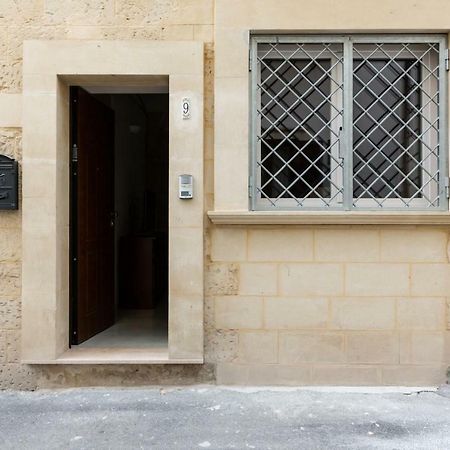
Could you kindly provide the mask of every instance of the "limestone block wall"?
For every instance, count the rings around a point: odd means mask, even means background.
[[[212,202],[213,108],[213,0],[1,0],[0,5],[0,153],[22,160],[20,123],[11,118],[12,112],[17,116],[17,107],[13,112],[9,105],[17,105],[16,97],[22,93],[22,59],[23,41],[33,39],[65,39],[82,40],[86,39],[184,40],[198,40],[204,42],[205,83],[204,90],[205,174],[206,184],[205,209],[211,209]],[[160,383],[181,384],[212,381],[214,377],[213,365],[193,366],[30,366],[20,364],[21,290],[21,211],[0,211],[0,389],[10,388],[29,389],[47,386],[156,384]]]
[[[446,298],[449,292],[448,229],[432,227],[398,226],[317,226],[312,228],[295,226],[277,227],[232,227],[218,226],[211,229],[210,257],[207,292],[209,339],[216,344],[210,347],[208,357],[217,363],[217,379],[218,383],[295,385],[300,384],[349,384],[353,385],[404,384],[418,385],[445,382],[450,353]]]
[[[21,210],[0,213],[0,388],[33,389],[37,387],[93,385],[183,384],[201,382],[286,385],[309,384],[401,384],[420,385],[444,382],[450,359],[448,298],[449,290],[448,228],[429,226],[270,226],[213,226],[205,217],[205,365],[166,366],[27,366],[19,363],[21,316]],[[22,42],[28,39],[121,39],[200,40],[205,43],[204,130],[205,212],[214,209],[214,125],[214,0],[0,0],[0,124],[0,152],[21,160],[21,129],[8,123],[9,109],[1,106],[9,103],[5,96],[22,94]],[[223,147],[223,165],[229,160],[233,149]],[[247,126],[246,119],[238,124],[226,124],[232,132],[235,126]],[[236,34],[236,46],[244,46],[242,36]],[[234,86],[233,77],[219,81]],[[228,70],[236,66],[230,53]],[[241,153],[248,155],[245,141]],[[240,170],[233,161],[229,162],[234,170]],[[230,184],[242,188],[239,180]]]

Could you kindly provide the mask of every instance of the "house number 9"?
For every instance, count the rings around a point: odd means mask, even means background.
[[[182,103],[182,115],[183,119],[190,119],[191,115],[191,103],[189,98],[183,98]]]

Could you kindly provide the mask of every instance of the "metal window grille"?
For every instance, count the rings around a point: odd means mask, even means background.
[[[350,36],[344,37],[254,36],[252,40],[250,65],[252,82],[252,166],[250,190],[252,209],[343,209],[448,209],[446,191],[447,170],[446,93],[444,75],[446,68],[445,38],[438,36]]]

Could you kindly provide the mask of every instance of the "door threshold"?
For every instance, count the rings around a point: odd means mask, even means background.
[[[41,361],[21,361],[25,364],[120,364],[203,364],[203,358],[194,358],[190,357],[184,358],[170,358],[168,348],[148,348],[142,349],[114,348],[71,348],[54,360]]]

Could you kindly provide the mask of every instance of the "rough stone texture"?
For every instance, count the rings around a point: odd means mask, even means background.
[[[19,129],[11,128],[0,128],[0,153],[9,157],[20,160],[22,155],[21,148],[21,132]]]
[[[7,353],[6,349],[7,345],[7,331],[1,329],[0,334],[0,364],[5,364],[7,361]]]
[[[6,357],[7,363],[20,363],[20,331],[16,330],[10,330],[6,332]]]
[[[37,388],[37,377],[38,369],[34,367],[17,363],[9,363],[5,364],[0,364],[0,389],[11,389],[32,390]]]
[[[207,330],[205,336],[206,345],[205,348],[205,361],[213,363],[220,362],[232,362],[237,358],[238,346],[238,332],[231,330],[227,331],[221,330]]]
[[[16,263],[0,263],[0,278],[1,292],[2,296],[16,297],[20,295],[21,287],[21,277],[20,264]]]
[[[172,385],[187,385],[197,383],[210,383],[215,379],[214,366],[210,364],[202,365],[127,365],[123,366],[117,365],[86,366],[82,365],[52,366],[43,366],[35,369],[37,384],[40,388],[46,388],[88,386],[134,386],[167,384]]]
[[[205,291],[205,295],[232,295],[237,293],[238,289],[238,268],[236,264],[214,263],[207,266],[206,270]]]
[[[21,255],[21,234],[19,229],[15,228],[11,228],[7,229],[1,229],[2,239],[2,243],[0,247],[0,262],[9,262],[7,261],[15,262],[20,261]]]
[[[0,297],[0,329],[5,330],[17,329],[20,328],[20,313],[21,305],[19,299],[4,299]]]

